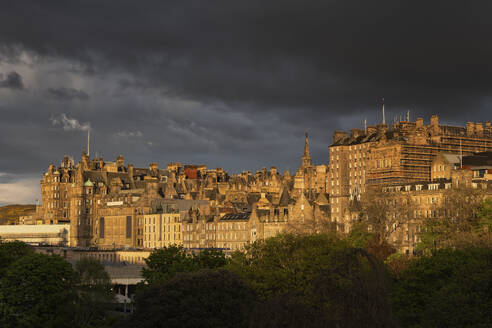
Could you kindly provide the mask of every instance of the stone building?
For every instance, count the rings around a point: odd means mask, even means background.
[[[492,152],[484,152],[458,158],[452,154],[441,154],[434,159],[431,164],[431,173],[434,178],[430,181],[410,182],[402,184],[388,185],[381,187],[383,192],[388,193],[390,198],[396,197],[398,199],[408,198],[412,203],[407,205],[411,207],[410,216],[401,218],[401,225],[395,228],[391,234],[389,242],[402,252],[409,254],[415,253],[417,244],[421,241],[421,235],[425,221],[430,218],[438,218],[444,207],[446,199],[452,190],[460,190],[460,188],[468,188],[479,190],[483,198],[492,198]],[[446,209],[452,211],[451,206]]]
[[[183,245],[182,236],[182,224],[179,212],[177,206],[168,206],[162,213],[148,214],[138,218],[138,226],[143,227],[143,231],[139,232],[143,236],[142,241],[143,239],[142,246],[145,248],[160,248],[172,245]]]
[[[303,155],[301,159],[301,164],[298,169],[294,177],[293,193],[297,196],[303,193],[308,192],[323,193],[327,192],[327,165],[312,165],[310,153],[309,148],[309,142],[308,135],[306,132],[305,137],[305,142],[304,151]]]
[[[312,165],[309,150],[309,141],[306,134],[304,151],[299,169],[292,178],[287,170],[283,176],[274,166],[268,170],[264,168],[257,172],[246,171],[236,175],[230,175],[222,168],[208,169],[203,165],[184,165],[180,163],[169,163],[165,169],[160,169],[157,163],[150,163],[148,168],[138,168],[126,163],[121,154],[114,162],[96,158],[90,158],[84,151],[78,164],[66,155],[59,167],[50,164],[41,181],[42,202],[31,221],[49,224],[70,223],[70,245],[76,247],[91,247],[105,250],[127,248],[152,248],[181,243],[187,248],[225,247],[236,249],[242,247],[247,242],[284,231],[288,221],[293,222],[294,217],[312,217],[317,196],[326,193],[327,165]],[[319,205],[316,210],[319,217],[320,209]]]
[[[328,188],[332,210],[332,216],[335,220],[348,222],[354,218],[350,210],[350,201],[357,198],[371,186],[380,186],[418,182],[431,180],[431,163],[439,154],[462,155],[471,155],[477,152],[492,151],[492,128],[490,122],[483,123],[467,123],[466,127],[440,125],[437,115],[432,115],[429,125],[424,125],[423,119],[419,118],[415,122],[403,121],[393,124],[392,129],[388,129],[386,123],[368,127],[364,130],[352,129],[349,135],[342,131],[335,131],[333,139],[333,143],[330,147],[330,154]]]

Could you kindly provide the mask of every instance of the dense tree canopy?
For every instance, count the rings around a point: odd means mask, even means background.
[[[20,258],[26,255],[34,253],[34,249],[30,246],[22,242],[17,241],[7,242],[0,242],[0,278],[3,277],[8,267],[14,262]]]
[[[469,248],[465,249],[445,249],[436,251],[432,256],[425,256],[415,259],[397,280],[392,291],[392,302],[394,306],[395,312],[403,327],[492,327],[492,316],[490,310],[492,306],[492,250],[488,248]]]
[[[215,269],[224,266],[226,263],[225,255],[220,251],[209,249],[203,250],[197,254],[188,253],[182,246],[173,245],[159,249],[154,250],[146,260],[147,267],[142,270],[143,277],[147,283],[152,284],[161,283],[169,279],[173,278],[176,274],[186,272],[193,272],[202,269]]]
[[[76,283],[76,276],[70,264],[61,257],[34,253],[23,256],[9,266],[4,276],[0,281],[0,305],[2,316],[2,327],[72,327],[75,313],[75,304],[77,297],[74,287]]]
[[[386,282],[386,275],[380,263],[362,249],[353,247],[347,242],[332,235],[282,235],[253,243],[245,253],[234,253],[228,268],[232,271],[238,273],[258,294],[265,304],[265,308],[280,308],[291,317],[296,314],[301,317],[290,318],[289,326],[295,326],[294,322],[305,320],[311,325],[335,327],[339,325],[346,327],[358,327],[362,323],[369,326],[377,324],[380,328],[392,326],[391,310],[387,301]],[[263,325],[270,326],[287,318],[259,316],[267,320]]]
[[[411,217],[416,206],[409,195],[402,196],[397,193],[389,192],[384,192],[379,189],[369,189],[362,194],[360,200],[355,199],[351,203],[351,209],[359,214],[360,219],[369,226],[375,238],[376,242],[380,245],[390,242],[390,237],[401,228],[404,223]]]
[[[479,189],[469,188],[464,188],[450,189],[445,191],[440,202],[433,207],[432,211],[432,215],[424,220],[424,232],[421,237],[422,241],[419,246],[422,251],[428,251],[440,248],[453,247],[468,247],[474,245],[480,245],[484,246],[488,241],[487,231],[481,222],[480,215],[485,207],[490,206],[488,202],[484,202],[484,191]],[[486,215],[486,208],[484,213]]]
[[[192,273],[182,273],[159,285],[153,285],[140,290],[136,298],[136,314],[128,324],[128,327],[140,327],[145,328],[164,327],[168,328],[205,327],[217,328],[224,327],[248,327],[249,314],[254,307],[255,295],[241,280],[238,276],[228,271],[222,270],[203,270]]]
[[[98,260],[91,258],[81,258],[75,265],[75,272],[77,276],[77,287],[78,297],[77,310],[75,318],[75,324],[79,327],[94,327],[103,324],[107,318],[107,314],[110,309],[111,304],[114,300],[114,295],[112,289],[110,277],[102,264]]]

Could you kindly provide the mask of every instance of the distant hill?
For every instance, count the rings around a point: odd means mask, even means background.
[[[0,224],[6,224],[15,223],[19,220],[19,216],[23,216],[30,215],[35,213],[35,205],[7,205],[5,206],[0,206]]]

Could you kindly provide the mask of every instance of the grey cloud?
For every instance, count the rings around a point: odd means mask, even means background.
[[[140,131],[121,131],[114,133],[114,136],[117,137],[127,138],[132,137],[142,137],[143,135],[144,134]]]
[[[50,120],[53,126],[62,126],[63,130],[68,131],[73,131],[71,130],[80,131],[88,131],[90,128],[90,123],[86,122],[87,123],[80,123],[77,119],[68,117],[65,113],[60,114],[62,115],[56,116],[51,116]]]
[[[264,106],[280,114],[295,111],[300,107],[313,114],[328,110],[334,114],[353,112],[362,107],[373,107],[377,96],[385,95],[389,106],[417,107],[428,115],[437,110],[458,116],[464,104],[475,106],[483,112],[484,108],[478,107],[482,97],[488,96],[492,83],[488,76],[491,69],[492,46],[489,41],[492,28],[488,23],[492,5],[487,1],[477,1],[470,4],[457,1],[396,2],[387,0],[377,2],[359,1],[311,1],[307,4],[289,0],[280,2],[255,0],[241,3],[229,1],[149,1],[142,7],[129,0],[88,5],[92,1],[75,1],[67,5],[57,1],[44,4],[43,15],[34,15],[30,25],[15,30],[8,28],[12,18],[35,13],[39,7],[35,1],[17,2],[0,12],[0,38],[4,44],[28,49],[42,56],[61,56],[84,64],[98,74],[104,74],[110,70],[127,71],[134,75],[141,85],[165,90],[169,94],[208,102],[223,101],[233,104],[253,103],[249,110],[258,110]]]
[[[18,73],[14,71],[13,71],[9,73],[8,73],[6,77],[4,79],[2,75],[0,75],[0,88],[15,89],[19,90],[24,89],[24,85],[23,83],[22,76]]]
[[[50,96],[59,100],[74,100],[72,99],[81,100],[88,100],[90,97],[87,93],[82,90],[80,90],[72,88],[61,87],[59,88],[49,88],[47,91]]]
[[[0,172],[40,174],[50,162],[59,162],[65,153],[78,158],[87,141],[86,131],[91,124],[91,148],[110,160],[122,153],[128,161],[141,166],[155,160],[163,165],[170,161],[194,162],[235,171],[273,165],[281,169],[296,170],[302,151],[304,130],[309,131],[313,161],[320,164],[328,161],[328,148],[333,130],[361,127],[365,117],[370,125],[380,121],[378,97],[385,96],[388,121],[410,109],[412,119],[439,113],[441,122],[490,121],[492,80],[491,3],[487,1],[464,2],[460,1],[352,1],[245,1],[167,1],[149,0],[144,7],[130,0],[102,2],[96,0],[50,1],[40,7],[38,1],[26,0],[0,5],[0,70],[21,72],[31,92],[8,92],[2,88],[0,131]],[[29,24],[17,25],[21,17],[29,17]],[[82,85],[84,90],[68,88]],[[29,65],[21,66],[27,56]]]

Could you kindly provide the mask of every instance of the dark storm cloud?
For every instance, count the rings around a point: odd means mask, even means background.
[[[335,114],[355,111],[362,106],[374,106],[378,96],[385,95],[390,106],[418,106],[423,111],[458,112],[465,104],[477,105],[481,96],[487,96],[492,85],[490,77],[492,48],[489,38],[492,32],[490,20],[491,4],[487,1],[462,2],[458,1],[312,1],[301,3],[297,1],[198,1],[149,1],[144,5],[129,1],[73,1],[68,3],[61,1],[40,4],[36,1],[18,1],[0,11],[0,38],[5,44],[29,49],[41,55],[53,55],[79,60],[99,73],[109,68],[129,70],[150,86],[164,88],[170,93],[198,99],[257,104],[282,108],[282,112],[302,109],[308,113],[318,113],[324,108]],[[27,24],[19,24],[19,17],[30,17]],[[250,110],[261,108],[253,105]]]
[[[25,87],[24,86],[21,75],[14,71],[9,73],[8,73],[5,79],[3,79],[3,75],[1,73],[0,76],[0,88],[15,89],[22,89]]]
[[[59,88],[51,88],[47,90],[48,94],[52,97],[59,100],[87,100],[90,98],[88,94],[82,90],[80,90],[72,88],[61,87]]]
[[[3,72],[19,71],[20,86],[29,85],[29,92],[18,93],[6,88],[0,88],[0,151],[0,172],[20,174],[26,172],[38,175],[51,161],[58,162],[65,153],[76,156],[86,144],[86,129],[72,127],[91,125],[92,150],[110,160],[121,153],[132,163],[143,166],[152,160],[163,164],[173,161],[204,163],[211,167],[221,166],[234,171],[272,165],[295,170],[302,152],[304,131],[309,131],[313,159],[317,163],[326,163],[333,130],[361,127],[366,117],[370,125],[379,121],[379,97],[385,96],[388,122],[410,110],[412,119],[422,115],[427,121],[431,113],[439,113],[441,121],[462,124],[466,121],[490,120],[492,80],[492,20],[492,4],[488,1],[306,1],[229,1],[147,1],[143,4],[128,0],[110,1],[83,0],[42,2],[27,0],[0,3],[0,67]]]

